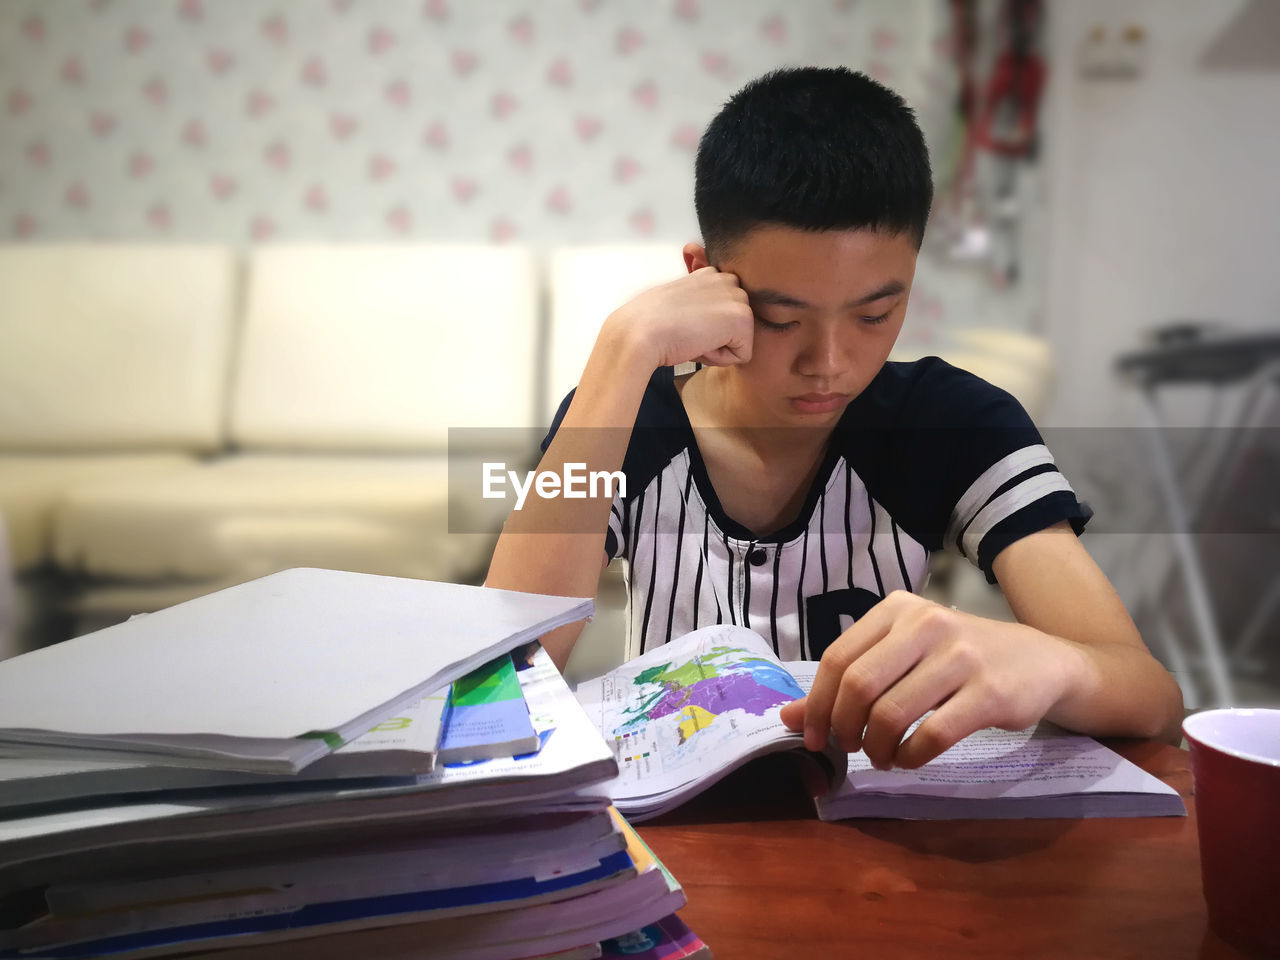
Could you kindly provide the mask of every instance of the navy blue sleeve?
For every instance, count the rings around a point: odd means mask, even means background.
[[[873,493],[917,540],[931,550],[946,549],[960,553],[981,568],[991,583],[997,582],[991,566],[996,556],[1012,542],[1065,520],[1080,534],[1093,512],[1078,500],[1027,413],[1013,396],[974,375],[932,357],[910,364],[888,364],[875,384],[862,415],[885,428],[876,433],[875,454],[865,466],[874,481]]]

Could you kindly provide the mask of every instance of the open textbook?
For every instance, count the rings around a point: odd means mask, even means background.
[[[1047,723],[1019,731],[980,730],[917,770],[876,771],[862,753],[845,754],[831,741],[820,754],[804,749],[802,734],[786,729],[779,719],[780,707],[808,691],[819,664],[812,661],[782,663],[758,634],[738,626],[718,625],[697,630],[579,686],[578,698],[615,753],[621,772],[609,789],[615,804],[633,821],[665,813],[757,756],[788,750],[798,758],[821,820],[866,817],[914,819],[962,819],[1185,815],[1185,807],[1175,790],[1089,737],[1067,733]]]

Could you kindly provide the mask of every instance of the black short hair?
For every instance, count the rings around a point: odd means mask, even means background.
[[[919,249],[932,201],[933,187],[927,147],[912,110],[900,95],[863,74],[844,68],[805,67],[776,70],[752,81],[731,97],[710,123],[700,141],[695,164],[695,207],[704,244],[715,259],[756,226],[773,223],[808,230],[869,229],[909,235]]]

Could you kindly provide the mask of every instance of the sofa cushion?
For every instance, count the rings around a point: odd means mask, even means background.
[[[449,534],[447,462],[445,457],[244,455],[228,457],[168,474],[99,483],[73,491],[59,507],[55,520],[55,556],[64,569],[96,577],[140,581],[168,579],[207,580],[244,579],[292,566],[312,566],[451,581],[470,574],[486,561],[495,537],[478,533]],[[473,519],[457,526],[469,530],[485,529]]]
[[[554,251],[550,259],[550,346],[548,386],[549,395],[543,406],[542,421],[546,424],[562,399],[577,383],[601,326],[610,313],[642,291],[687,274],[680,245],[647,243],[566,247]]]
[[[537,289],[530,251],[499,246],[426,244],[398,246],[271,246],[251,252],[245,318],[232,405],[231,433],[242,448],[326,451],[445,451],[450,427],[529,427],[533,420],[537,334]]]
[[[0,450],[35,451],[172,447],[193,450],[212,448],[221,442],[226,393],[227,361],[233,319],[235,274],[233,253],[216,247],[103,245],[0,246],[0,385]]]
[[[8,552],[13,569],[17,572],[28,571],[50,560],[52,520],[55,508],[69,492],[82,485],[127,477],[131,482],[142,475],[160,474],[194,463],[194,457],[178,453],[126,454],[126,453],[88,455],[58,454],[0,454],[0,516],[8,536]]]

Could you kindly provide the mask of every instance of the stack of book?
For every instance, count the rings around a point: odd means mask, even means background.
[[[701,943],[671,915],[686,902],[679,886],[611,805],[606,784],[618,773],[614,757],[534,638],[591,613],[591,602],[323,570],[290,570],[0,663],[0,958],[207,956],[225,958],[427,957],[446,958],[597,957],[655,930],[681,949],[663,956],[700,956]]]

